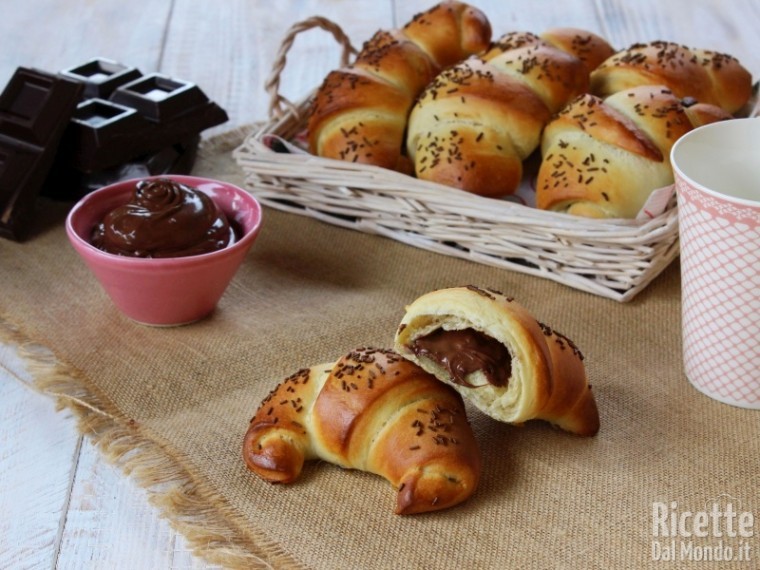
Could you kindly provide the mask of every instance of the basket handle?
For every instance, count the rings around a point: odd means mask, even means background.
[[[280,76],[286,64],[286,56],[292,46],[297,35],[302,32],[315,28],[320,28],[331,33],[335,39],[343,47],[340,63],[341,67],[348,65],[350,56],[358,52],[352,45],[349,39],[340,26],[328,19],[320,16],[314,16],[293,25],[288,31],[279,49],[269,76],[264,85],[266,92],[271,96],[268,111],[269,119],[282,116],[285,111],[283,107],[287,107],[290,112],[297,116],[297,110],[295,105],[279,93]]]

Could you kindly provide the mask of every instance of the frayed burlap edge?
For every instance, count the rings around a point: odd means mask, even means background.
[[[25,363],[36,390],[55,399],[57,411],[67,408],[75,414],[78,432],[95,444],[105,459],[116,466],[146,491],[149,500],[176,531],[183,535],[195,554],[229,569],[282,568],[302,570],[306,568],[260,531],[250,529],[224,498],[198,477],[182,458],[166,444],[134,421],[124,417],[118,410],[81,372],[58,359],[51,351],[30,339],[16,327],[0,317],[0,342],[14,346]]]
[[[306,568],[261,531],[254,529],[230,506],[226,499],[195,473],[192,467],[169,445],[133,420],[125,417],[83,373],[58,358],[52,351],[36,342],[13,324],[0,316],[0,342],[14,347],[26,364],[36,390],[55,399],[57,410],[69,409],[75,414],[78,432],[95,444],[105,459],[116,466],[146,491],[149,501],[179,534],[184,536],[194,553],[213,563],[232,569],[278,568],[300,570]],[[250,126],[228,131],[203,142],[199,150],[200,156],[230,151],[239,144],[250,130]]]

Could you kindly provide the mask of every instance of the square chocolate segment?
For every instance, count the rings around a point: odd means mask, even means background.
[[[111,100],[134,108],[144,116],[157,122],[164,122],[169,121],[184,113],[209,103],[208,98],[197,86],[191,83],[170,78],[161,74],[155,73],[122,86],[112,94]]]
[[[60,107],[55,101],[51,101],[56,95],[55,85],[59,80],[54,76],[24,68],[19,68],[11,79],[0,97],[0,134],[10,137],[18,141],[38,146],[44,146],[48,138],[54,133],[57,122],[60,118]]]
[[[103,58],[95,58],[81,65],[61,71],[61,74],[74,80],[81,81],[84,85],[83,98],[98,98],[107,99],[117,87],[141,77],[141,73],[136,67],[129,67],[115,61]]]
[[[83,101],[77,107],[66,130],[59,152],[59,160],[65,160],[80,170],[90,172],[113,166],[133,157],[139,150],[134,149],[136,137],[151,130],[154,126],[133,109],[105,100],[96,98]]]
[[[96,128],[102,127],[106,123],[117,121],[128,114],[136,112],[133,110],[110,102],[105,100],[94,98],[96,99],[90,99],[81,104],[79,104],[71,120]]]

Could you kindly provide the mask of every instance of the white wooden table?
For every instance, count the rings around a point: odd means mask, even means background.
[[[269,98],[262,86],[288,27],[312,15],[323,15],[340,24],[357,47],[377,29],[402,25],[415,13],[432,6],[434,0],[221,0],[213,3],[206,0],[3,0],[0,10],[0,82],[3,87],[19,65],[55,72],[100,56],[138,67],[144,73],[156,71],[198,84],[208,96],[227,110],[231,121],[204,133],[208,136],[265,118]],[[76,431],[74,418],[67,412],[56,413],[52,401],[31,389],[29,372],[13,347],[0,345],[0,568],[123,569],[202,568],[211,567],[191,554],[184,541],[148,502],[144,491],[99,457],[96,449]],[[661,39],[732,53],[757,77],[760,73],[760,0],[562,0],[534,0],[530,3],[505,0],[473,0],[490,18],[496,35],[515,30],[539,32],[551,26],[583,27],[601,34],[621,49],[635,42]],[[294,101],[307,94],[339,60],[339,47],[327,33],[318,30],[299,35],[289,55],[280,91]]]

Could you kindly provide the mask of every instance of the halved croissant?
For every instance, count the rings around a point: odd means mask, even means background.
[[[298,478],[305,460],[319,458],[343,467],[367,471],[384,477],[397,489],[396,514],[411,514],[444,509],[464,501],[475,491],[480,477],[481,465],[480,453],[460,396],[420,368],[390,350],[362,348],[351,352],[334,363],[302,369],[285,380],[263,401],[252,420],[244,439],[243,456],[248,468],[265,480],[275,483],[289,483]]]
[[[514,193],[522,180],[523,162],[539,145],[541,130],[551,117],[573,98],[588,89],[589,68],[613,51],[602,38],[588,32],[553,30],[545,39],[532,33],[514,32],[502,36],[480,57],[474,57],[443,71],[422,93],[410,114],[407,137],[407,151],[414,164],[417,177],[485,196],[500,196]]]
[[[589,436],[596,434],[599,428],[599,417],[595,399],[587,381],[581,352],[570,339],[538,321],[522,306],[502,293],[473,286],[437,290],[421,296],[408,306],[395,336],[395,350],[455,389],[484,413],[500,421],[519,424],[532,419],[545,420],[575,434]]]
[[[655,41],[648,43],[638,43],[613,55],[594,70],[591,75],[591,93],[603,98],[617,92],[644,85],[658,85],[667,87],[679,98],[689,97],[701,102],[718,106],[732,114],[740,110],[750,99],[752,91],[752,76],[735,57],[714,51],[687,47],[672,42]]]
[[[447,0],[414,17],[402,30],[379,31],[366,43],[351,66],[331,72],[317,91],[308,122],[308,137],[310,152],[319,156],[380,166],[409,173],[412,166],[403,154],[404,136],[409,111],[419,93],[442,69],[486,48],[491,40],[491,28],[487,17],[479,10],[459,1]]]
[[[536,204],[538,208],[597,218],[633,218],[638,214],[652,191],[673,184],[673,174],[669,159],[670,150],[679,137],[693,129],[692,119],[698,124],[731,117],[728,113],[713,105],[698,104],[690,112],[670,90],[661,86],[642,86],[615,93],[604,100],[589,94],[579,97],[559,113],[544,129],[541,146],[542,158],[536,185]]]

